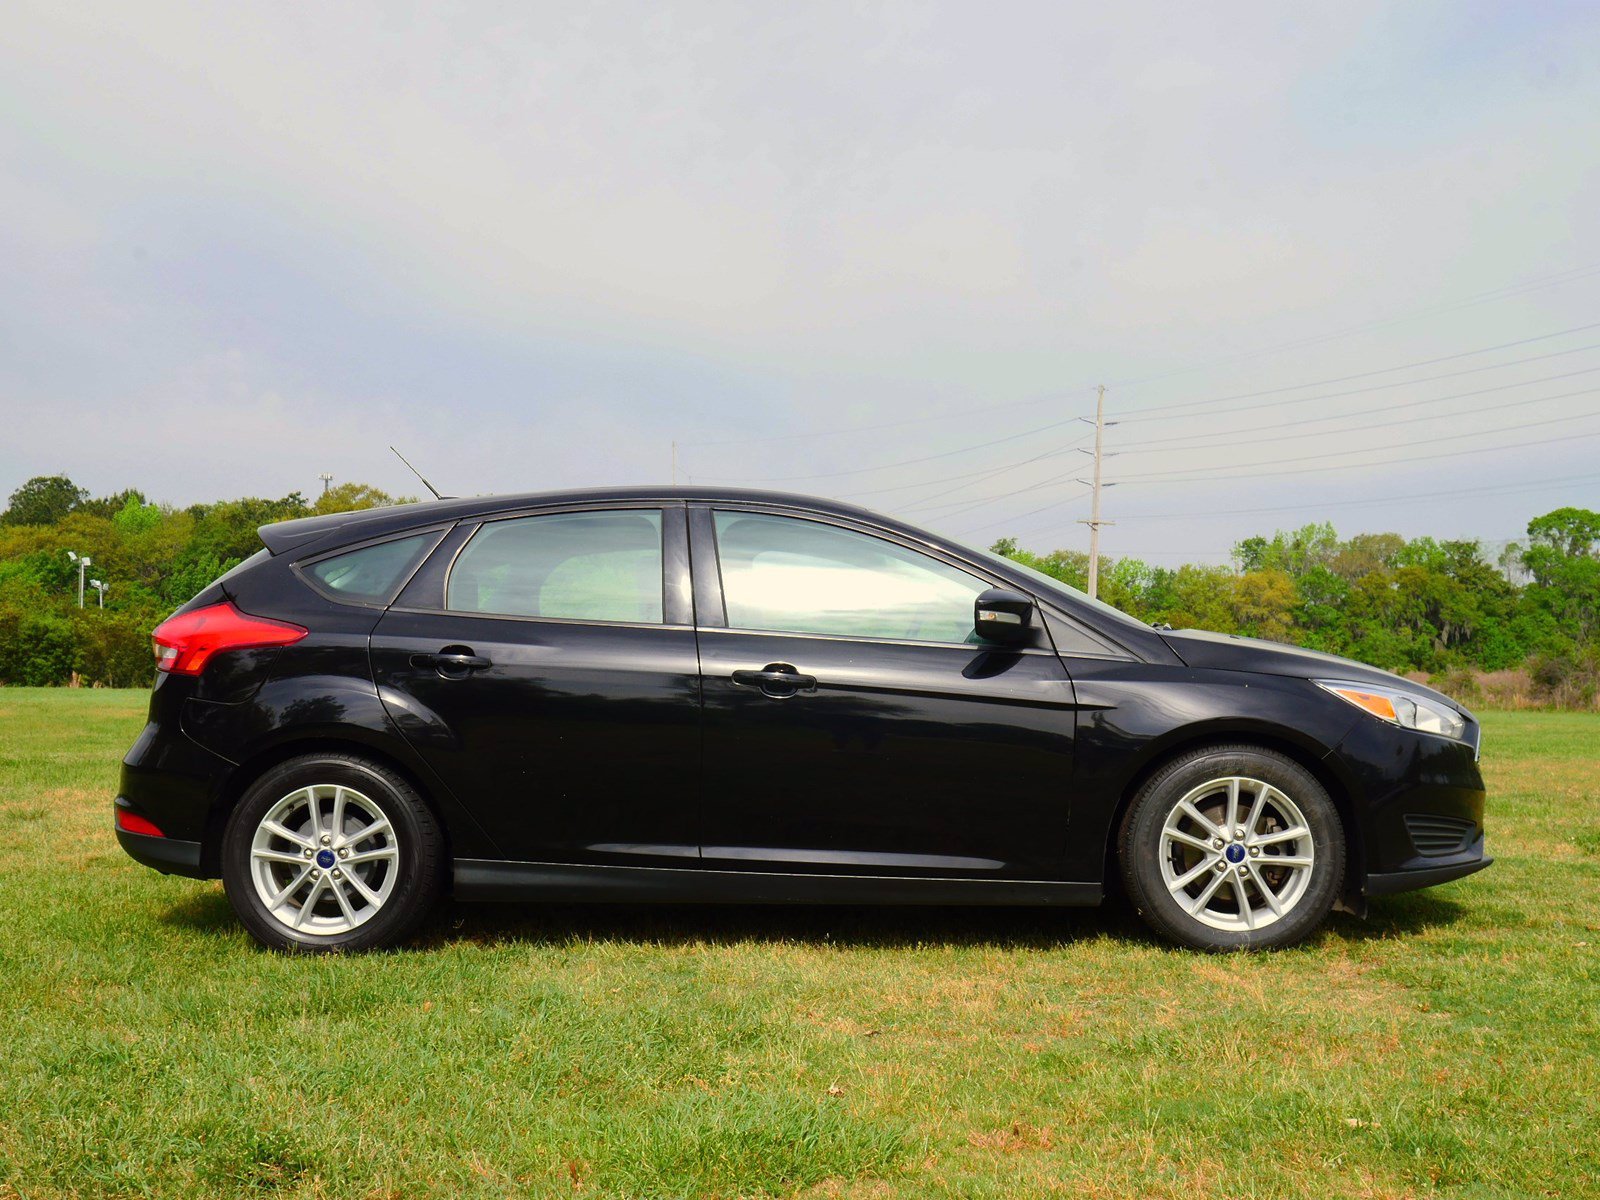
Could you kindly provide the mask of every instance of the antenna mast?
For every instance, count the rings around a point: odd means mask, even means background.
[[[392,444],[390,449],[417,477],[430,492],[438,499],[445,499],[440,493]]]

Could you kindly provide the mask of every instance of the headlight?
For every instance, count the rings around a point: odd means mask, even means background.
[[[1435,700],[1407,691],[1351,682],[1316,680],[1317,685],[1336,696],[1380,718],[1403,727],[1463,741],[1467,723],[1459,713]]]

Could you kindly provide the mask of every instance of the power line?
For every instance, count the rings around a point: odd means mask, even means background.
[[[1283,393],[1350,381],[1505,349],[1589,329],[1600,328],[1598,322],[1561,332],[1452,355],[1329,379],[1245,393],[1137,410],[1123,419],[1126,424],[1158,419],[1155,414]],[[1306,402],[1310,400],[1334,398],[1458,377],[1464,375],[1505,368],[1594,349],[1600,344],[1591,344],[1582,347],[1435,375],[1285,401],[1274,401],[1269,404],[1242,406],[1225,412],[1246,411],[1278,404]]]
[[[971,472],[888,487],[848,493],[839,493],[835,499],[850,499],[933,486],[962,480],[981,481],[979,477],[987,478],[1052,457],[1057,457],[1070,452],[1089,439],[1088,434],[1065,446],[1015,462]]]
[[[983,525],[968,528],[966,532],[1012,521],[1017,521],[1047,511],[1058,508],[1089,495],[1089,489],[1085,489],[1065,498],[1026,512],[995,522],[987,522]]]
[[[1599,431],[1531,441],[1429,455],[1408,455],[1401,458],[1342,464],[1328,467],[1310,467],[1279,471],[1257,471],[1254,466],[1271,464],[1243,464],[1234,469],[1242,472],[1248,471],[1251,479],[1344,470],[1386,465],[1403,464],[1466,456],[1503,450],[1563,443],[1600,436]],[[1559,418],[1554,421],[1537,422],[1460,436],[1477,436],[1545,425],[1599,414],[1582,414],[1577,418]],[[1165,483],[1216,481],[1216,473],[1179,479],[1164,479]],[[1115,482],[1140,482],[1171,474],[1167,472],[1154,472]],[[1313,461],[1341,455],[1317,455],[1300,459],[1274,460],[1281,462]],[[1454,440],[1446,436],[1436,441]],[[1345,453],[1361,453],[1365,451],[1353,451]]]
[[[1080,392],[1086,394],[1093,389],[1087,386],[1018,400],[862,426],[845,426],[824,430],[787,434],[701,441],[683,441],[680,445],[701,447],[756,444],[769,442],[806,440],[843,434],[873,432],[956,418],[1002,411],[1062,400]]]
[[[1419,422],[1440,420],[1438,414],[1427,414],[1393,421],[1311,432],[1279,435],[1260,438],[1236,439],[1234,435],[1237,431],[1224,431],[1136,443],[1126,453],[1167,453],[1176,448],[1215,438],[1225,440],[1199,448],[1208,449],[1282,441],[1306,437],[1326,438],[1341,435],[1389,428]],[[1599,366],[1581,371],[1431,399],[1384,406],[1328,417],[1308,418],[1259,427],[1268,429],[1319,423],[1379,412],[1395,411],[1501,391],[1510,388],[1552,381],[1600,371]],[[1508,408],[1516,408],[1592,394],[1598,389],[1589,388],[1548,396],[1505,402],[1450,413],[1452,417],[1473,415]]]
[[[962,507],[959,512],[966,512],[998,499],[1011,499],[1055,485],[1060,480],[1047,480],[1022,488],[1013,488],[976,499],[970,506]],[[1593,414],[1587,413],[1579,413],[1549,422],[1534,421],[1518,426],[1508,426],[1501,429],[1487,429],[1435,438],[1440,443],[1452,438],[1473,437],[1520,429],[1533,429],[1544,424],[1552,424],[1556,421],[1577,421]],[[1369,426],[1357,426],[1350,429],[1326,430],[1314,437],[1329,437],[1334,434],[1355,434],[1373,429],[1386,429],[1393,426],[1401,426],[1420,421],[1431,421],[1436,418],[1407,418],[1402,421],[1375,422]],[[1579,395],[1591,395],[1600,390],[1593,387],[1564,393],[1556,395],[1547,395],[1522,402],[1518,406],[1534,405],[1532,403],[1548,403],[1557,400],[1568,400]],[[1338,458],[1347,454],[1361,454],[1370,453],[1370,448],[1358,448],[1358,450],[1335,451],[1327,454],[1311,454],[1303,459],[1276,459],[1281,462],[1315,461],[1315,459]],[[1139,475],[1130,475],[1114,482],[1139,482],[1155,475],[1182,475],[1195,467],[1177,467],[1169,472],[1149,472]],[[1282,442],[1285,438],[1306,437],[1306,434],[1289,434],[1282,437],[1249,438],[1229,445],[1257,445],[1268,442]],[[946,509],[951,504],[924,504],[900,510],[903,512],[931,512],[931,510]],[[1458,397],[1438,397],[1438,400],[1453,400],[1503,389],[1481,389],[1476,392],[1464,392]],[[1127,453],[1155,453],[1155,451],[1142,451],[1135,448]],[[1414,405],[1390,405],[1390,408],[1407,408]],[[1228,478],[1217,475],[1206,474],[1204,478]],[[1224,437],[1224,435],[1204,434],[1199,437]],[[1317,421],[1327,421],[1334,418],[1313,418]],[[1481,408],[1473,413],[1483,413],[1487,408]],[[1363,465],[1356,462],[1348,466],[1357,467]],[[1553,376],[1559,380],[1567,376]],[[1169,438],[1175,442],[1182,438]],[[958,514],[946,514],[947,518]],[[1573,374],[1584,374],[1583,370]],[[1147,443],[1136,443],[1136,445],[1147,445]],[[1171,480],[1171,482],[1182,482],[1182,480]],[[1413,402],[1417,403],[1435,403],[1433,402]],[[1261,466],[1273,466],[1269,463]]]
[[[968,504],[951,503],[920,504],[898,509],[902,513],[934,512],[954,507],[957,511],[944,513],[936,519],[943,520],[966,513],[993,501],[1013,498],[1055,486],[1062,481],[1057,478],[1036,484],[975,498]],[[1459,440],[1470,437],[1490,435],[1581,419],[1599,414],[1582,413],[1543,421],[1522,423],[1493,429],[1474,431],[1440,437],[1433,441]],[[1150,472],[1127,476],[1110,482],[1107,486],[1121,482],[1143,482],[1162,477],[1183,475],[1194,468],[1177,468],[1169,472]],[[1307,456],[1295,459],[1277,459],[1272,462],[1301,462],[1322,460],[1372,452],[1369,447],[1347,451]],[[1331,433],[1350,433],[1385,428],[1432,419],[1425,417],[1382,423],[1347,430],[1327,431]],[[1591,388],[1530,400],[1522,404],[1547,402],[1594,394],[1600,390]],[[1215,477],[1209,474],[1184,479],[1162,478],[1162,482],[1191,482]],[[1279,438],[1262,438],[1239,442],[1234,444],[1256,444],[1285,439]],[[1354,468],[1369,464],[1349,463],[1337,468],[1320,468],[1315,470]],[[1383,460],[1384,464],[1393,461],[1423,461],[1424,458],[1414,457],[1402,460]],[[1266,474],[1289,474],[1298,472],[1270,472]],[[1482,394],[1475,391],[1462,396]],[[1489,392],[1502,389],[1482,389]],[[1492,411],[1486,408],[1475,412]],[[1459,397],[1442,397],[1448,400]],[[1292,437],[1306,435],[1286,435]],[[1274,465],[1270,462],[1261,465]]]
[[[1600,473],[1556,478],[1537,483],[1523,483],[1393,495],[1347,500],[1312,502],[1290,505],[1257,507],[1226,510],[1208,510],[1198,514],[1194,510],[1178,513],[1145,513],[1125,514],[1123,520],[1167,520],[1189,518],[1201,515],[1207,517],[1256,514],[1340,507],[1350,507],[1389,503],[1405,500],[1466,495],[1492,494],[1547,490],[1578,482],[1600,481]]]
[[[946,452],[898,462],[831,472],[779,477],[741,477],[725,478],[717,482],[736,483],[771,483],[830,478],[875,472],[944,459],[1010,442],[1075,423],[1079,418],[1073,417],[990,441],[960,448]]]
[[[1110,385],[1114,390],[1131,388],[1233,362],[1338,339],[1383,326],[1502,299],[1600,274],[1600,264],[1589,265],[1471,295],[1463,302],[1419,310],[1401,316],[1350,327],[1342,331],[1278,345],[1240,355],[1210,359],[1158,375],[1122,381]],[[1032,398],[860,426],[843,426],[825,430],[724,439],[679,442],[683,446],[701,447],[786,442],[855,433],[873,432],[1040,404],[1090,391],[1094,385],[1083,384],[1065,391]],[[1598,323],[1412,364],[1420,366],[1535,342],[1599,327]],[[1363,377],[1356,375],[1296,386],[1316,386]],[[1364,374],[1376,374],[1408,368],[1400,366]]]
[[[1211,366],[1227,365],[1293,349],[1329,342],[1424,317],[1510,298],[1543,288],[1577,281],[1600,273],[1600,266],[1591,264],[1518,284],[1505,286],[1472,296],[1459,303],[1418,310],[1398,317],[1382,319],[1353,326],[1337,332],[1289,342],[1242,354],[1211,359],[1195,365],[1141,378],[1116,381],[1110,386],[1117,390],[1129,389],[1199,371]]]

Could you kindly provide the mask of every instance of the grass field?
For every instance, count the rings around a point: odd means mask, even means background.
[[[143,721],[144,692],[0,690],[0,1197],[131,1196],[1025,1197],[1562,1196],[1600,1193],[1600,716],[1490,713],[1485,722],[1493,870],[1431,892],[1379,902],[1367,922],[1341,917],[1308,946],[1275,955],[1213,959],[1153,943],[1125,911],[449,907],[403,953],[300,961],[259,952],[235,923],[217,884],[164,878],[123,858],[109,827],[118,761]]]

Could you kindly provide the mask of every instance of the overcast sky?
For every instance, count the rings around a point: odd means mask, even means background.
[[[677,440],[679,478],[840,495],[982,543],[1009,532],[1034,549],[1086,546],[1083,441],[1097,383],[1108,384],[1107,553],[1221,561],[1238,537],[1327,517],[1341,528],[1506,539],[1551,506],[1600,503],[1600,9],[1592,4],[563,5],[16,4],[0,25],[0,497],[34,474],[63,472],[98,493],[134,485],[169,503],[318,489],[318,472],[416,492],[386,447],[393,441],[448,493],[667,480]]]

